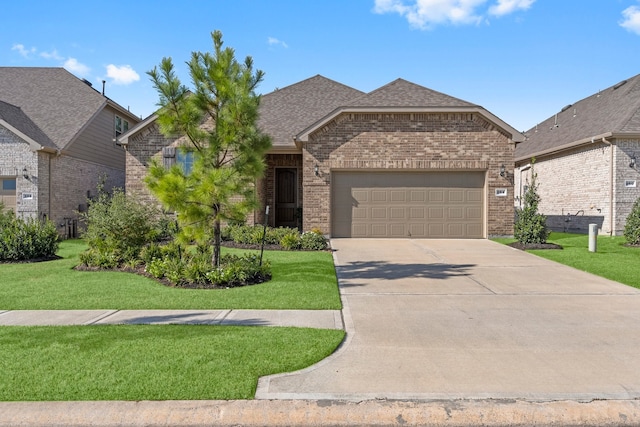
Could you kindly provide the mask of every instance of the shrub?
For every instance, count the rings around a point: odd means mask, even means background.
[[[516,221],[514,225],[514,237],[520,242],[525,244],[530,243],[546,243],[549,231],[546,225],[546,217],[538,212],[538,205],[540,201],[540,197],[537,193],[537,175],[532,167],[536,160],[532,158],[531,167],[531,181],[529,186],[524,195],[524,205],[522,209],[518,210]]]
[[[326,240],[319,230],[313,230],[302,233],[301,238],[301,248],[305,250],[325,250],[328,246]]]
[[[82,236],[89,246],[88,254],[80,259],[87,265],[108,268],[112,268],[125,264],[129,264],[138,259],[142,248],[151,241],[167,238],[171,233],[171,222],[167,219],[162,217],[158,211],[133,199],[127,197],[121,189],[115,189],[112,196],[100,191],[97,199],[91,202],[86,213],[81,214],[81,219],[86,223],[86,230]]]
[[[300,235],[297,230],[293,230],[288,233],[284,235],[280,241],[280,244],[284,250],[293,250],[301,248],[301,239]]]
[[[58,248],[59,238],[55,225],[50,221],[42,221],[31,218],[24,220],[16,217],[12,211],[8,212],[3,212],[3,206],[0,204],[0,260],[9,261],[21,261],[54,257]]]
[[[630,213],[627,217],[625,226],[623,234],[628,244],[633,245],[640,245],[640,198],[638,198],[634,204]]]
[[[177,257],[175,247],[167,249],[161,247],[161,257],[155,257],[145,265],[147,273],[159,279],[166,279],[177,286],[196,288],[204,288],[216,286],[223,287],[234,287],[263,282],[271,278],[271,267],[268,261],[259,266],[258,256],[254,254],[246,254],[242,256],[234,255],[222,255],[219,268],[212,267],[212,247],[199,247],[194,251],[182,251],[182,257]]]

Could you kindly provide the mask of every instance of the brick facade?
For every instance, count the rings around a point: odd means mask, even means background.
[[[600,234],[622,235],[627,217],[635,200],[640,196],[640,168],[633,169],[629,167],[631,156],[635,154],[636,158],[640,158],[640,140],[620,140],[610,139],[611,145],[600,141],[548,156],[537,158],[533,167],[538,177],[538,193],[541,199],[538,211],[547,216],[547,224],[552,231],[587,233],[589,224],[598,224]],[[516,208],[521,206],[525,187],[531,178],[531,171],[527,165],[520,165],[515,171]],[[625,187],[625,180],[636,180],[636,187]]]
[[[63,155],[58,155],[32,150],[29,144],[0,126],[0,177],[16,177],[16,214],[23,218],[50,218],[56,225],[61,235],[69,236],[69,222],[77,222],[79,210],[86,209],[88,196],[96,196],[98,189],[98,184],[102,182],[106,191],[110,191],[115,187],[124,187],[125,179],[124,170],[109,167]],[[28,177],[23,176],[23,169],[26,168]]]
[[[507,136],[479,115],[471,113],[427,114],[359,114],[344,113],[312,134],[303,147],[302,163],[303,179],[303,230],[316,227],[329,234],[331,221],[330,214],[331,172],[337,170],[382,170],[399,169],[415,171],[486,171],[486,236],[513,235],[513,205],[511,197],[496,197],[494,190],[506,188],[510,194],[513,184],[511,175],[501,177],[499,173],[502,164],[508,171],[512,170],[514,145]],[[318,176],[313,172],[316,164],[319,170]]]

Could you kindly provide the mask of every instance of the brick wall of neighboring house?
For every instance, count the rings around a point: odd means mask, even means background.
[[[623,234],[626,220],[635,202],[640,196],[640,139],[621,139],[616,141],[615,164],[615,176],[616,182],[614,190],[615,198],[615,204],[614,208],[615,216],[615,228],[616,234]],[[630,167],[631,158],[633,155],[636,159],[636,164],[635,168]],[[635,187],[631,186],[635,181]]]
[[[514,146],[507,136],[477,114],[438,114],[425,114],[342,114],[325,126],[310,135],[303,148],[304,200],[303,230],[319,227],[325,234],[330,232],[330,203],[331,171],[342,169],[350,170],[365,169],[400,169],[416,171],[486,171],[487,229],[488,236],[513,235],[513,225],[512,176],[502,177],[498,173],[503,163],[508,171],[512,171]],[[509,197],[495,197],[496,188],[507,188]],[[319,166],[319,175],[314,175],[314,164]]]
[[[78,220],[77,210],[86,209],[88,196],[93,197],[97,195],[99,183],[103,182],[105,191],[111,192],[114,187],[124,188],[125,176],[124,170],[116,169],[63,155],[51,157],[51,191],[50,198],[51,208],[50,219],[55,222],[59,232],[63,235],[69,235],[69,221]],[[78,224],[79,229],[82,224]]]
[[[0,177],[12,178],[16,177],[16,213],[18,217],[26,218],[31,217],[35,218],[39,216],[38,208],[39,190],[38,153],[33,151],[28,143],[20,138],[0,125]],[[26,166],[29,178],[23,177],[23,171]],[[24,198],[23,195],[31,198]]]
[[[538,193],[540,197],[539,212],[547,216],[547,224],[551,230],[584,233],[588,232],[589,223],[597,223],[602,234],[610,234],[610,181],[611,149],[609,145],[601,142],[596,143],[580,147],[555,155],[536,158],[534,169],[537,175]],[[515,188],[516,196],[523,196],[525,187],[531,178],[531,169],[515,168]],[[523,201],[516,199],[516,206],[521,205]]]

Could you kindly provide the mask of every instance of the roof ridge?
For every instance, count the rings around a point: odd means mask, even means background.
[[[315,75],[307,78],[289,85],[285,86],[281,88],[277,88],[270,92],[263,94],[265,96],[280,91],[289,89],[308,82],[315,79],[321,79],[344,87],[353,90],[355,90],[364,94],[364,92],[340,82],[337,81],[324,76],[320,74]]]

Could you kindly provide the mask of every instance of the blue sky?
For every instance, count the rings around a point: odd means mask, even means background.
[[[239,60],[252,55],[256,67],[267,73],[259,89],[262,94],[319,74],[366,92],[401,78],[482,106],[522,132],[559,111],[562,107],[640,73],[640,0],[183,0],[179,1],[149,0],[22,0],[2,3],[3,24],[0,30],[0,66],[62,66],[100,89],[106,79],[106,95],[143,118],[154,111],[158,97],[146,74],[165,57],[172,57],[184,84],[190,85],[185,63],[193,51],[211,51],[211,31],[221,29],[226,45],[235,48]]]

